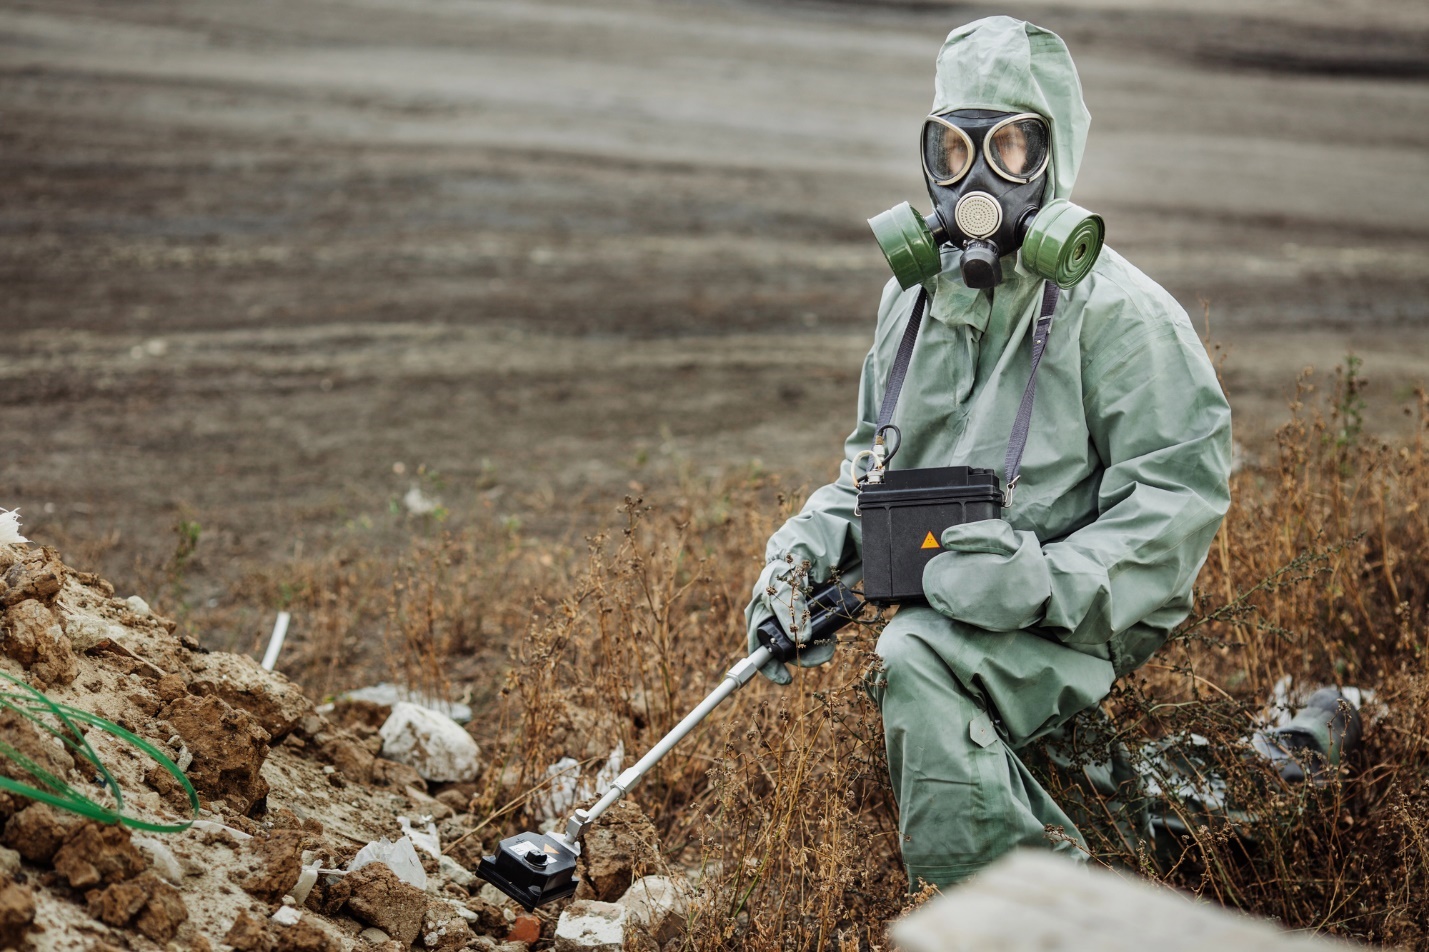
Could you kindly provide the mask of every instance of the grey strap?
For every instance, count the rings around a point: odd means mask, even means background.
[[[1004,463],[1005,488],[1004,493],[1004,509],[1011,506],[1015,488],[1020,478],[1021,461],[1029,433],[1035,397],[1038,368],[1045,351],[1052,323],[1059,290],[1055,283],[1049,281],[1045,284],[1041,308],[1034,332],[1030,374],[1015,420]]]
[[[916,302],[902,338],[889,375],[880,407],[875,433],[891,422],[906,374],[929,296],[926,288],[920,288]]]
[[[1015,487],[1020,478],[1021,461],[1029,433],[1035,397],[1037,372],[1047,344],[1060,289],[1049,280],[1044,286],[1041,307],[1034,331],[1030,373],[1015,420],[1004,463],[1004,509],[1011,506]],[[884,392],[875,433],[891,422],[906,375],[927,302],[927,289],[921,289],[900,343]]]

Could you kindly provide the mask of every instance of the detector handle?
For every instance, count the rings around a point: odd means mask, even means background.
[[[750,681],[758,670],[772,660],[790,661],[800,649],[790,641],[777,621],[771,618],[759,628],[761,646],[729,669],[721,683],[646,754],[613,781],[609,790],[590,808],[576,810],[568,821],[564,834],[555,834],[572,853],[580,855],[579,837],[590,825],[617,802],[652,768],[727,698]],[[861,598],[835,580],[828,583],[813,593],[808,602],[811,641],[824,641],[833,637],[838,630],[855,620],[864,604]]]
[[[788,635],[778,620],[772,617],[763,622],[756,631],[759,643],[770,650],[772,659],[786,663],[793,660],[802,646],[825,643],[836,637],[837,631],[854,621],[862,610],[864,603],[861,598],[838,581],[830,581],[813,592],[807,601],[808,617],[802,624],[809,632],[809,637],[796,644]]]
[[[769,662],[774,657],[768,648],[761,647],[731,667],[718,687],[713,691],[637,762],[618,776],[604,796],[589,808],[576,810],[568,821],[566,831],[561,837],[568,848],[579,856],[580,849],[578,841],[585,829],[618,801],[653,767],[728,697],[749,681],[761,666]]]

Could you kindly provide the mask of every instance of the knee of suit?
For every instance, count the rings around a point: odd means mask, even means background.
[[[880,680],[887,682],[890,673],[903,671],[911,666],[925,663],[931,653],[925,644],[912,632],[905,630],[895,630],[891,624],[880,634],[875,650],[879,660]]]
[[[975,671],[981,665],[983,645],[992,644],[987,633],[947,617],[927,606],[905,606],[889,621],[880,637],[875,650],[881,659],[885,675],[897,676],[899,672],[927,675],[935,673],[950,680],[955,670]]]

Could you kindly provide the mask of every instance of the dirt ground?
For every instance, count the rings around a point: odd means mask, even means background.
[[[536,531],[557,533],[640,488],[758,466],[816,484],[833,471],[886,268],[863,220],[903,199],[925,205],[914,141],[928,104],[933,57],[946,30],[989,9],[936,3],[543,2],[539,0],[0,1],[0,507],[21,507],[27,534],[135,587],[171,553],[176,519],[203,526],[200,592],[226,600],[244,566],[320,547],[355,524],[390,518],[414,484],[462,518],[520,518]],[[1400,408],[1429,376],[1429,64],[1429,10],[1417,2],[1103,2],[1017,7],[1065,36],[1077,59],[1095,123],[1076,200],[1107,217],[1110,242],[1210,323],[1247,454],[1264,454],[1300,367],[1332,368],[1351,350],[1363,359],[1372,429],[1403,427]]]

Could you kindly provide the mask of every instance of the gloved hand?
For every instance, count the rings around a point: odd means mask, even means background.
[[[759,649],[758,628],[771,617],[776,619],[790,639],[801,645],[808,640],[809,613],[807,608],[806,595],[812,585],[807,564],[790,557],[767,564],[755,584],[753,598],[746,610],[749,652]],[[827,643],[810,646],[799,651],[794,663],[802,667],[812,667],[825,663],[833,657],[836,647],[835,639],[830,639]],[[772,660],[760,669],[760,673],[773,682],[782,685],[790,683],[792,678],[785,664]]]
[[[1004,519],[992,519],[951,526],[943,532],[941,540],[944,551],[926,563],[923,575],[923,590],[933,608],[950,617],[984,629],[1010,632],[1040,623],[1051,595],[1051,571],[1034,532],[1014,530]]]

